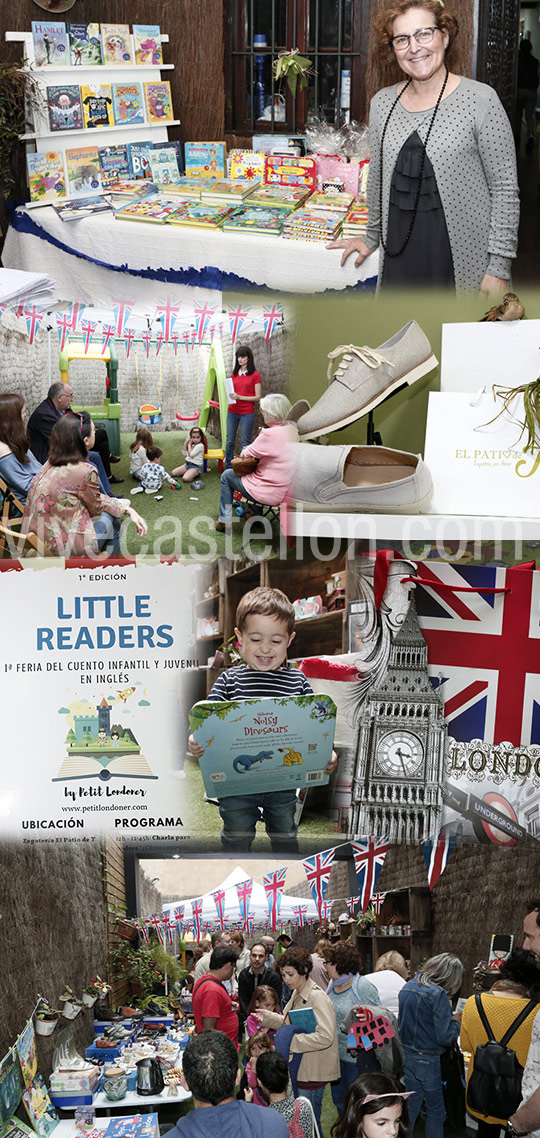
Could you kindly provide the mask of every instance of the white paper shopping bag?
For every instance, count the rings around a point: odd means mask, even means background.
[[[452,323],[443,325],[441,357],[441,392],[478,392],[482,387],[491,388],[495,383],[507,387],[516,387],[535,380],[540,374],[540,320],[525,321]]]
[[[533,454],[523,451],[528,435],[522,434],[518,418],[523,418],[523,396],[519,395],[512,403],[509,412],[499,415],[503,405],[500,399],[494,400],[491,390],[479,396],[470,393],[430,392],[426,432],[425,460],[432,474],[435,489],[431,508],[433,513],[467,515],[488,515],[538,518],[540,511],[540,452],[537,446]]]

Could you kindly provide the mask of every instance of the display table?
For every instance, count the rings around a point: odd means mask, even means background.
[[[103,1113],[110,1116],[112,1110],[118,1110],[123,1113],[130,1114],[134,1112],[145,1113],[149,1107],[154,1108],[183,1102],[191,1098],[191,1093],[179,1085],[177,1094],[168,1094],[167,1086],[160,1094],[140,1096],[136,1091],[128,1091],[123,1098],[115,1102],[108,1099],[102,1090],[95,1095],[93,1102],[93,1107],[96,1113]],[[65,1108],[57,1107],[60,1116],[73,1113],[74,1107]]]
[[[56,280],[58,300],[111,301],[127,295],[141,301],[158,300],[173,286],[175,298],[189,297],[190,303],[209,298],[201,290],[214,289],[214,295],[254,287],[290,293],[312,293],[375,286],[378,268],[378,253],[374,253],[356,270],[352,255],[344,267],[340,266],[341,251],[327,251],[323,244],[291,241],[273,237],[235,234],[138,222],[117,221],[108,213],[63,223],[50,205],[35,209],[18,208],[13,214],[3,250],[3,264],[8,268],[45,271]]]
[[[327,538],[375,542],[386,541],[410,545],[412,543],[438,543],[442,551],[445,544],[453,542],[512,542],[518,549],[522,542],[538,542],[540,538],[540,519],[469,515],[463,516],[431,513],[411,515],[402,514],[334,513],[286,510],[286,523],[282,506],[281,520],[287,534],[312,540]]]

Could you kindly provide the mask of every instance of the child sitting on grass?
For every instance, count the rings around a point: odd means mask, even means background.
[[[207,439],[202,430],[198,427],[191,428],[191,430],[182,447],[182,451],[186,456],[186,461],[182,466],[175,468],[172,472],[173,477],[181,478],[185,482],[191,482],[200,476],[203,468],[204,456],[208,449]]]
[[[158,446],[152,446],[148,449],[147,456],[147,460],[140,469],[139,479],[141,486],[133,489],[131,493],[137,493],[142,488],[148,494],[156,494],[161,488],[162,482],[166,481],[171,484],[173,488],[178,488],[178,483],[168,474],[163,466],[160,462],[163,452]]]
[[[295,616],[292,604],[281,590],[259,586],[242,597],[237,609],[235,631],[245,662],[224,671],[217,679],[207,697],[207,701],[231,701],[270,697],[278,698],[314,694],[303,672],[291,668],[287,662],[287,650],[295,636]],[[295,788],[278,791],[229,796],[219,800],[219,809],[223,824],[221,838],[222,846],[226,851],[246,852],[250,850],[261,810],[273,851],[281,853],[298,853]],[[192,754],[199,760],[205,749],[190,736],[189,747]],[[334,751],[331,760],[325,768],[325,773],[332,774],[338,762]],[[249,772],[244,776],[249,786]]]
[[[152,434],[147,427],[141,426],[137,431],[136,437],[130,448],[130,475],[140,481],[140,473],[143,466],[147,460],[147,453],[150,448],[154,446]]]

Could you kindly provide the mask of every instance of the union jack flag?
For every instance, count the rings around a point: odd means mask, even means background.
[[[355,915],[355,911],[358,906],[360,902],[360,897],[357,896],[353,897],[348,897],[346,900],[347,907],[352,917],[356,916]]]
[[[156,334],[156,356],[159,355],[162,345],[164,341],[164,335],[161,331]]]
[[[375,892],[372,896],[371,903],[377,915],[380,914],[385,897],[387,893]]]
[[[429,888],[432,890],[446,867],[449,858],[457,843],[457,835],[446,833],[436,838],[429,838],[421,842],[421,847],[427,871]]]
[[[178,935],[181,937],[183,936],[183,927],[185,907],[184,905],[177,905],[174,910],[174,916],[176,923]]]
[[[136,334],[134,330],[130,328],[125,328],[124,339],[126,355],[126,358],[129,358],[131,347]]]
[[[163,924],[165,932],[166,940],[167,938],[172,945],[174,942],[174,922],[170,920],[170,916],[165,915],[163,919]]]
[[[63,351],[70,331],[72,330],[70,312],[66,313],[56,313],[55,316],[59,337],[60,351]]]
[[[32,345],[36,332],[39,328],[41,322],[45,313],[46,309],[38,307],[33,304],[24,308],[24,316],[25,316],[30,345]]]
[[[81,329],[83,334],[84,348],[85,355],[88,352],[91,340],[97,326],[97,322],[92,322],[87,319],[81,322]]]
[[[147,329],[142,333],[141,338],[144,344],[147,357],[149,357],[150,344],[152,340],[152,331]]]
[[[282,895],[285,884],[287,871],[287,867],[283,867],[267,874],[263,878],[263,882],[268,904],[269,920],[271,928],[275,928],[277,924],[281,907]]]
[[[211,306],[205,303],[204,305],[194,305],[195,327],[196,338],[199,344],[202,343],[210,321],[215,314],[216,310],[215,306]]]
[[[177,333],[172,333],[170,339],[173,345],[174,351],[175,356],[177,356],[178,348],[178,342],[179,338]]]
[[[203,898],[202,898],[193,899],[191,903],[192,905],[192,921],[195,940],[201,940],[201,922],[203,903]]]
[[[110,342],[116,335],[116,324],[103,324],[102,327],[103,338],[102,341],[102,352],[105,352],[108,347]]]
[[[250,306],[243,308],[241,304],[235,308],[231,305],[228,306],[228,310],[230,330],[231,337],[233,345],[247,317],[250,310]]]
[[[431,682],[444,699],[444,712],[452,738],[464,742],[479,739],[489,743],[509,742],[515,746],[540,744],[540,574],[527,567],[506,568],[422,563],[419,574],[423,584],[415,589],[419,621],[427,646]]]
[[[113,307],[114,315],[119,337],[126,333],[125,325],[131,313],[133,305],[133,300],[119,300],[117,305]]]
[[[298,904],[300,905],[292,906],[292,910],[295,916],[296,921],[298,928],[304,927],[308,909],[307,905]]]
[[[313,898],[317,906],[320,919],[324,919],[322,909],[334,858],[334,848],[315,855],[304,860],[303,864],[306,875],[311,888]]]
[[[268,342],[275,329],[275,326],[283,320],[284,306],[280,305],[273,305],[271,306],[263,306],[263,319],[265,334],[265,341]]]
[[[173,305],[168,299],[157,305],[156,311],[159,315],[163,326],[164,339],[168,344],[179,312],[179,304]]]
[[[152,925],[155,931],[162,946],[166,945],[165,944],[165,934],[161,917],[154,915],[150,919]]]
[[[220,930],[224,928],[224,914],[225,890],[217,890],[212,892],[212,896],[216,906]]]
[[[245,930],[248,936],[253,936],[255,925],[255,916],[252,914],[248,914],[245,923]]]
[[[253,886],[253,879],[250,878],[236,884],[241,919],[243,929],[248,930],[248,920],[250,916],[250,904]]]
[[[366,912],[375,889],[376,885],[388,848],[389,843],[386,836],[380,837],[371,835],[362,836],[358,841],[351,843],[353,853],[355,870],[359,887],[362,912]]]
[[[320,918],[325,921],[331,919],[332,901],[324,901],[319,911]]]

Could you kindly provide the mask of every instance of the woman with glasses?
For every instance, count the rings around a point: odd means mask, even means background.
[[[378,91],[371,102],[369,127],[371,155],[367,191],[368,225],[365,238],[332,242],[329,248],[343,248],[342,265],[353,252],[356,267],[380,245],[381,249],[380,282],[384,287],[410,285],[453,287],[459,292],[504,293],[510,285],[511,263],[516,253],[519,209],[515,153],[511,124],[493,88],[456,74],[451,71],[452,53],[458,31],[457,18],[438,0],[398,0],[380,9],[373,25],[381,68],[402,77],[400,81]]]

